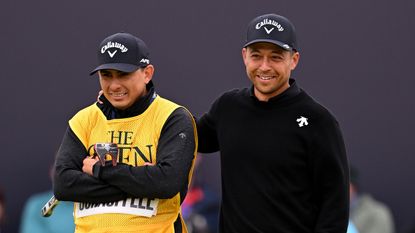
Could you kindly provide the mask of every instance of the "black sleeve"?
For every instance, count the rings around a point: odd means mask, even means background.
[[[82,171],[83,161],[87,154],[86,149],[70,128],[68,127],[63,138],[63,140],[57,153],[55,163],[55,170],[53,182],[54,195],[58,200],[67,201],[85,202],[96,203],[114,201],[123,199],[127,197],[126,193],[122,191],[118,188],[110,185]]]
[[[209,111],[203,115],[198,119],[196,119],[197,124],[198,138],[198,152],[203,153],[211,153],[219,151],[219,145],[217,135],[217,127],[219,115],[218,112],[220,99],[217,99],[212,105]]]
[[[117,187],[134,197],[160,198],[165,199],[170,198],[188,187],[189,175],[194,157],[195,147],[195,139],[193,121],[192,117],[184,108],[178,108],[172,113],[164,124],[158,144],[156,162],[155,166],[141,166],[135,167],[124,164],[119,164],[114,167],[110,166],[100,167],[97,174],[100,179],[109,184]],[[94,169],[99,165],[95,164]]]
[[[344,143],[340,128],[336,120],[332,118],[319,127],[319,131],[314,136],[314,147],[312,155],[313,159],[313,178],[315,182],[316,197],[319,201],[319,212],[315,232],[317,233],[336,232],[346,232],[349,218],[349,166]]]

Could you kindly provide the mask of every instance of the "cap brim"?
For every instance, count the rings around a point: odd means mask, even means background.
[[[96,73],[97,71],[105,69],[111,69],[129,73],[133,72],[140,68],[141,66],[134,65],[130,64],[120,63],[110,63],[106,64],[103,64],[97,67],[89,73],[92,75]]]
[[[287,44],[279,41],[267,39],[256,39],[258,40],[253,40],[245,44],[243,47],[246,47],[255,43],[264,42],[271,43],[276,45],[280,47],[285,50],[290,51],[296,50]]]

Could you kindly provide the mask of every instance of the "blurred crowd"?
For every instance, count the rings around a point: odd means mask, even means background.
[[[388,205],[376,199],[372,194],[365,192],[361,185],[359,178],[359,172],[355,167],[351,167],[350,176],[350,219],[348,233],[396,233],[395,224],[393,214]],[[185,200],[182,204],[182,213],[188,228],[189,233],[217,233],[218,217],[220,206],[220,197],[205,181],[204,177],[200,176],[196,169],[189,189]],[[19,233],[35,233],[74,232],[73,217],[72,213],[73,209],[72,204],[68,202],[60,203],[56,208],[53,215],[47,219],[41,216],[40,211],[44,204],[48,201],[52,194],[51,189],[45,192],[34,194],[28,199],[23,210]],[[0,233],[4,233],[3,229],[6,222],[5,196],[3,191],[0,187]],[[415,225],[413,229],[408,229],[403,233],[415,233]],[[198,158],[197,165],[201,162]]]

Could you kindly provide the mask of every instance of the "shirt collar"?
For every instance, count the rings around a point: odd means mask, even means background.
[[[289,83],[290,87],[288,88],[283,92],[278,95],[271,98],[266,102],[273,103],[278,102],[279,102],[290,99],[293,97],[298,95],[301,91],[296,82],[295,79],[289,79]],[[258,100],[254,93],[254,86],[252,85],[250,89],[250,96],[259,102],[264,102],[266,101],[262,101]]]
[[[122,118],[126,118],[136,116],[142,114],[149,106],[158,94],[155,91],[154,85],[152,81],[150,81],[147,85],[146,87],[148,91],[149,92],[145,95],[139,98],[133,105],[128,108],[124,110],[121,110],[116,108],[106,99],[104,95],[101,95],[99,99],[104,103],[102,104],[98,103],[97,101],[97,105],[101,110],[108,120]]]

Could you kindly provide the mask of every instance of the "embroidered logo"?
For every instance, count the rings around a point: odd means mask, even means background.
[[[149,63],[149,59],[142,58],[140,61],[142,63],[150,64]]]
[[[267,18],[262,21],[256,24],[255,28],[258,30],[259,29],[264,26],[269,25],[275,26],[272,28],[277,28],[277,30],[281,32],[284,31],[284,27],[278,22]],[[274,29],[271,29],[271,30],[265,29],[268,34]]]
[[[295,120],[298,122],[298,126],[301,127],[308,125],[308,118],[302,116],[299,118]]]
[[[116,49],[112,54],[109,50],[107,51],[110,57],[112,58],[115,54],[117,51]]]
[[[179,136],[181,139],[185,139],[186,138],[186,134],[184,133],[180,133]]]
[[[122,44],[121,43],[109,41],[109,42],[101,47],[101,53],[104,54],[105,52],[109,52],[108,53],[111,58],[113,58],[116,53],[117,53],[118,49],[123,53],[127,52],[128,50],[128,48]],[[116,49],[112,52],[111,52],[108,50],[112,48],[114,48]]]
[[[264,27],[265,30],[267,34],[270,34],[275,28],[274,27],[270,29],[269,29],[266,27]]]

